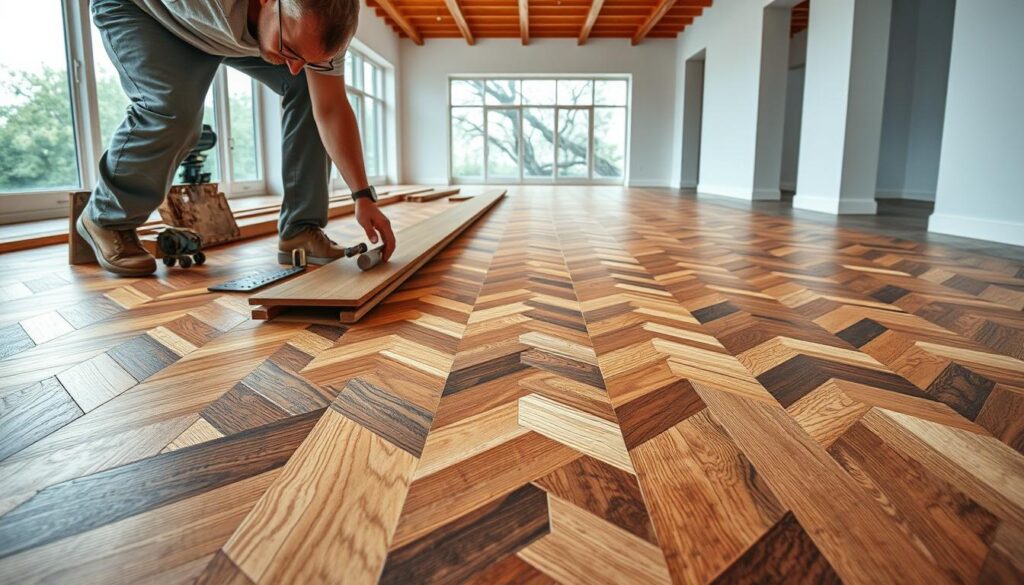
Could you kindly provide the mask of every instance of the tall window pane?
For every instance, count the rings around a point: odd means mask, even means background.
[[[482,178],[484,163],[484,112],[482,107],[458,107],[452,109],[452,127],[451,131],[452,149],[452,176],[463,178]]]
[[[220,141],[225,138],[219,134],[216,119],[214,103],[214,88],[211,86],[206,96],[204,104],[204,113],[202,123],[210,125],[214,132],[218,134],[218,145],[205,152],[206,158],[203,168],[203,172],[209,172],[211,176],[211,182],[220,182],[221,178],[219,155],[219,149]],[[180,178],[180,169],[178,177]]]
[[[375,176],[380,174],[379,169],[378,153],[379,125],[378,111],[372,98],[366,97],[364,100],[365,123],[364,121],[363,140],[364,158],[367,176]]]
[[[624,176],[626,117],[625,108],[594,108],[594,178],[618,179]]]
[[[519,80],[487,80],[485,85],[487,105],[519,105],[520,101],[519,94]]]
[[[559,142],[558,155],[558,176],[565,178],[586,178],[588,174],[589,128],[589,119],[590,111],[586,109],[558,109]]]
[[[251,181],[259,179],[259,166],[256,136],[255,110],[252,78],[232,68],[227,68],[228,88],[231,132],[231,153],[233,177],[234,181]]]
[[[627,105],[628,84],[626,80],[597,80],[595,83],[595,94],[594,101],[595,105],[619,106],[623,106]]]
[[[556,101],[556,84],[555,80],[538,80],[528,79],[522,81],[522,97],[524,105],[555,105]]]
[[[0,192],[74,188],[80,186],[65,48],[61,3],[53,1],[35,2],[0,0],[0,60]]]
[[[489,178],[519,178],[519,112],[515,109],[491,109],[487,115],[488,160],[487,164]]]
[[[129,101],[121,86],[119,75],[112,63],[103,44],[100,33],[96,26],[91,25],[91,38],[96,80],[97,96],[102,149],[106,150],[109,146],[111,138],[114,132],[124,119]]]
[[[523,136],[523,173],[526,178],[552,178],[554,169],[555,113],[554,108],[524,108],[522,112]]]
[[[578,106],[591,105],[593,96],[593,83],[589,80],[558,80],[557,85],[557,100],[559,105],[574,105]]]
[[[453,80],[451,83],[451,105],[455,106],[474,105],[483,105],[484,101],[484,81],[480,80]]]

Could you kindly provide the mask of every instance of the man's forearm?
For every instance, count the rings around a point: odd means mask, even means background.
[[[366,188],[368,184],[365,169],[360,135],[355,115],[345,96],[341,96],[344,103],[317,117],[323,143],[332,161],[334,161],[347,185],[353,192]]]

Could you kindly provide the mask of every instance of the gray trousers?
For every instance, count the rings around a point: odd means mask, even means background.
[[[272,65],[259,58],[227,58],[208,54],[182,41],[129,0],[91,0],[92,15],[112,63],[120,75],[121,84],[130,101],[124,120],[114,133],[99,163],[99,176],[88,210],[96,224],[111,229],[129,229],[141,225],[165,198],[179,166],[200,136],[204,101],[219,66],[222,62],[260,81],[282,97],[282,159],[284,196],[279,223],[281,238],[292,237],[310,226],[324,227],[327,223],[329,160],[315,123],[305,71],[293,77],[285,65]]]

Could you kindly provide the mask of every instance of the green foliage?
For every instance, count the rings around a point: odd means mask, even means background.
[[[6,98],[0,106],[0,191],[20,191],[47,188],[76,187],[79,182],[68,82],[66,72],[48,67],[36,72],[16,71],[0,67],[0,95]]]

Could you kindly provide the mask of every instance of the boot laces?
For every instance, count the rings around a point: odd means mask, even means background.
[[[125,230],[116,230],[116,234],[117,236],[115,244],[116,252],[120,253],[126,251],[134,249],[136,251],[142,249],[143,246],[136,230],[132,229]]]

